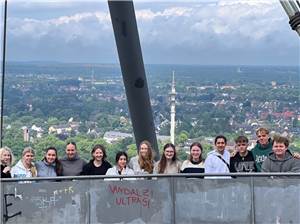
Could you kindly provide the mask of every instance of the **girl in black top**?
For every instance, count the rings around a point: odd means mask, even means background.
[[[8,147],[5,147],[0,149],[0,155],[1,173],[1,178],[11,178],[11,174],[10,172],[12,163],[14,162],[14,157],[11,151]]]
[[[203,148],[201,144],[199,142],[195,142],[191,144],[190,149],[190,154],[189,159],[184,161],[181,167],[181,173],[204,173],[204,160],[202,157]]]
[[[83,172],[82,170],[81,175],[105,175],[108,169],[112,167],[110,163],[105,160],[107,156],[106,153],[105,147],[102,145],[98,144],[94,146],[91,152],[93,159],[87,164],[83,167]]]

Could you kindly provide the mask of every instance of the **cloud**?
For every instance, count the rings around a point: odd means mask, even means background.
[[[137,12],[137,17],[140,24],[141,30],[148,32],[146,36],[147,36],[154,30],[162,35],[170,33],[182,36],[186,35],[195,36],[189,40],[191,40],[198,42],[196,36],[199,35],[209,36],[213,35],[216,38],[228,35],[237,40],[243,41],[245,37],[254,42],[261,39],[286,26],[287,18],[282,17],[282,13],[278,12],[278,7],[271,5],[267,7],[262,4],[258,5],[255,7],[249,7],[248,4],[242,3],[238,3],[239,1],[234,4],[219,4],[222,5],[218,7],[212,6],[208,6],[204,8],[199,6],[191,8],[183,7],[179,7],[169,8],[155,13],[150,10],[142,10]],[[177,41],[177,38],[172,38],[171,35],[167,38]],[[167,32],[163,27],[168,28]]]
[[[187,3],[182,1],[152,4],[147,1],[136,1],[135,8],[141,43],[146,63],[214,63],[219,64],[228,63],[233,64],[237,62],[246,64],[265,63],[269,64],[284,63],[298,64],[299,56],[299,40],[296,33],[290,29],[286,15],[278,2],[261,0],[249,0],[223,1],[192,1]],[[111,21],[107,6],[93,7],[98,9],[79,11],[81,3],[79,2],[74,10],[64,14],[60,10],[60,15],[50,17],[51,13],[58,10],[43,10],[49,14],[46,18],[14,15],[8,19],[8,36],[15,45],[10,45],[10,59],[23,59],[30,56],[49,60],[53,57],[62,60],[86,61],[96,59],[105,62],[117,62],[117,58]],[[55,3],[55,8],[59,7],[59,3]],[[63,8],[70,2],[66,1]],[[89,9],[94,5],[90,2]]]
[[[190,7],[173,7],[153,13],[151,10],[144,10],[137,14],[143,48],[146,53],[150,50],[153,55],[153,46],[158,45],[158,53],[152,58],[160,58],[158,55],[163,53],[173,57],[174,54],[182,54],[193,63],[202,61],[209,62],[227,62],[231,59],[231,63],[262,63],[273,64],[288,63],[297,64],[299,60],[299,40],[297,34],[289,28],[288,19],[283,10],[278,2],[266,1],[219,1],[218,4],[201,4]],[[164,13],[167,11],[173,13]]]

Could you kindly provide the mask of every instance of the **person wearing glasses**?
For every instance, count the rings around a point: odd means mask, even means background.
[[[86,161],[80,158],[77,152],[77,147],[75,142],[68,142],[66,146],[65,152],[66,154],[64,158],[60,160],[60,161],[62,165],[62,176],[79,176],[82,171],[84,166],[87,164]]]
[[[163,149],[163,153],[160,160],[159,161],[155,163],[154,172],[154,173],[163,174],[171,174],[180,173],[181,163],[177,158],[176,149],[174,144],[170,143],[168,143],[164,145]]]
[[[230,158],[230,172],[257,172],[257,170],[254,158],[252,152],[247,150],[249,141],[247,137],[243,136],[240,136],[235,140],[237,153],[236,152],[235,156]]]

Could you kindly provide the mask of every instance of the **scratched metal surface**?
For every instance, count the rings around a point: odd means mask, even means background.
[[[266,177],[254,178],[253,186],[249,178],[223,179],[211,179],[207,180],[187,178],[168,178],[148,180],[147,179],[115,181],[102,180],[52,181],[43,181],[39,183],[25,183],[5,182],[1,183],[3,204],[2,209],[3,221],[19,224],[30,223],[63,223],[67,224],[88,223],[178,223],[300,223],[300,180],[291,178],[279,179],[273,179]]]
[[[85,194],[83,194],[85,188],[83,188],[84,184],[78,181],[52,182],[30,183],[3,183],[4,193],[3,200],[5,204],[5,197],[6,197],[7,204],[12,203],[12,205],[7,207],[7,213],[5,210],[5,205],[3,207],[5,215],[11,216],[20,212],[20,214],[8,219],[6,223],[18,223],[22,224],[27,223],[86,223],[88,218],[85,205],[86,201]]]
[[[251,223],[251,190],[249,178],[227,179],[184,179],[182,178],[175,181],[176,209],[175,213],[176,215],[176,223],[235,223],[239,224],[243,223]]]
[[[168,224],[171,223],[172,200],[171,199],[170,184],[168,179],[160,179],[158,180],[111,181],[96,180],[92,182],[90,187],[91,209],[91,223],[101,223],[105,224],[114,223],[164,223]]]
[[[255,205],[255,210],[256,218],[255,220],[257,224],[271,223],[275,223],[282,224],[289,223],[300,224],[300,179],[274,178],[276,179],[264,178],[258,178],[254,180],[255,198],[254,197]]]
[[[6,197],[6,207],[4,202],[3,210],[6,217],[6,223],[18,223],[22,224],[27,223],[64,223],[68,224],[85,223],[171,223],[171,218],[172,204],[170,189],[170,184],[168,179],[161,179],[159,180],[138,180],[130,181],[126,180],[120,181],[94,180],[83,180],[56,182],[26,183],[3,183],[4,196]],[[7,205],[12,202],[11,206]]]

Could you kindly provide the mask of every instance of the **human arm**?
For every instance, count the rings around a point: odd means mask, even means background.
[[[296,173],[300,173],[300,160],[298,159],[294,159],[292,167],[290,172]]]

